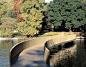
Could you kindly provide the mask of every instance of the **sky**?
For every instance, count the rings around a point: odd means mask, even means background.
[[[45,2],[51,3],[49,2],[54,0],[52,0],[45,0]]]

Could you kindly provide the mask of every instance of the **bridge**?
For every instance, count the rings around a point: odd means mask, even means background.
[[[50,49],[54,47],[55,46],[59,46],[60,44],[62,48],[63,46],[63,45],[59,43],[64,43],[72,41],[76,39],[76,34],[71,33],[71,35],[67,35],[63,34],[51,36],[41,37],[36,38],[22,42],[19,43],[13,46],[10,51],[10,67],[50,67],[49,64],[50,64],[48,58],[49,60],[50,50]]]

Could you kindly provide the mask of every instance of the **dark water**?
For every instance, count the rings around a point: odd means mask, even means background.
[[[51,67],[86,67],[86,40],[75,40],[77,41],[73,41],[75,42],[74,45],[71,46],[64,49],[60,50],[56,52],[52,55],[50,56],[52,56],[50,60],[50,63]],[[67,44],[65,45],[71,45],[69,44],[71,43]]]
[[[10,48],[19,42],[21,42],[17,40],[17,39],[15,40],[0,40],[0,67],[10,67],[9,64],[10,64],[9,60],[9,56]]]

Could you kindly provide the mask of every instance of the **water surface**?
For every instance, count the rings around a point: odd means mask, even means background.
[[[11,47],[12,47],[19,42],[21,42],[16,39],[14,40],[0,40],[0,67],[10,67],[10,64],[9,57],[10,59],[9,54]]]

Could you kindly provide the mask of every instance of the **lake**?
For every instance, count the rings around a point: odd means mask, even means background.
[[[0,67],[10,67],[9,54],[11,47],[18,43],[18,42],[22,42],[20,41],[19,41],[16,39],[12,40],[0,40]]]

